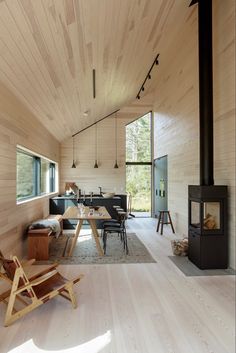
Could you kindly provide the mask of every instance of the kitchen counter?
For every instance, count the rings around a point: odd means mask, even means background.
[[[103,199],[101,200],[110,199],[119,199],[121,198],[121,195],[117,195],[112,197],[109,197],[109,198],[98,195],[96,195],[92,197],[92,199]],[[61,196],[57,195],[59,196],[53,197],[53,199],[72,199],[76,200],[77,199],[76,195],[66,196],[68,195],[59,195]],[[85,195],[85,199],[85,200],[89,200],[91,199],[91,196],[89,195]],[[79,199],[79,200],[83,200],[84,198],[84,196],[82,196]],[[126,196],[127,195],[122,195],[122,196]]]
[[[126,211],[127,209],[127,195],[117,195],[113,197],[109,198],[104,198],[103,196],[97,195],[93,196],[92,201],[90,196],[88,195],[85,196],[85,202],[82,196],[78,201],[75,195],[68,196],[66,195],[62,195],[51,198],[50,199],[50,214],[64,214],[67,208],[71,206],[77,206],[78,202],[82,202],[88,206],[92,205],[97,206],[104,206],[107,210],[112,218],[116,218],[116,212],[113,207],[114,205],[119,206]],[[77,222],[72,220],[63,220],[63,229],[74,229]],[[101,228],[102,224],[99,220],[97,223],[97,228]]]

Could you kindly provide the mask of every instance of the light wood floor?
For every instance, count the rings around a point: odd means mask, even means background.
[[[76,289],[79,305],[77,309],[73,310],[69,303],[61,298],[57,298],[47,303],[6,329],[2,326],[5,308],[2,304],[0,308],[0,352],[19,352],[30,353],[37,352],[96,353],[100,352],[121,353],[231,353],[235,352],[235,276],[185,277],[168,258],[171,253],[170,240],[174,236],[166,231],[162,237],[155,232],[156,220],[150,219],[136,219],[129,221],[129,228],[137,233],[148,248],[158,263],[148,264],[88,265],[79,266],[72,265],[61,266],[62,273],[72,277],[78,273],[84,273],[85,277]]]

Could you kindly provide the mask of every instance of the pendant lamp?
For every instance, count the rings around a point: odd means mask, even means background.
[[[74,136],[73,138],[73,161],[71,169],[72,168],[76,168],[76,166],[74,156]]]
[[[95,124],[95,161],[94,168],[98,168],[97,157],[97,124]]]
[[[115,169],[118,169],[119,167],[117,161],[117,115],[116,113],[115,120],[115,148],[116,158],[114,166]]]

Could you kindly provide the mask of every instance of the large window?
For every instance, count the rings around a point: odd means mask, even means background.
[[[152,173],[151,140],[151,113],[149,113],[126,126],[126,191],[132,196],[132,214],[143,216],[150,216],[151,212],[151,177]]]
[[[21,201],[27,199],[50,193],[55,191],[55,163],[50,161],[45,158],[35,155],[34,153],[18,147],[17,150],[17,201]]]

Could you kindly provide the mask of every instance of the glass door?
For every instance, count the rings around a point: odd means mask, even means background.
[[[158,217],[160,209],[161,210],[167,210],[168,208],[167,196],[168,186],[167,181],[168,183],[167,176],[167,156],[164,156],[154,160],[154,166],[154,217]]]

